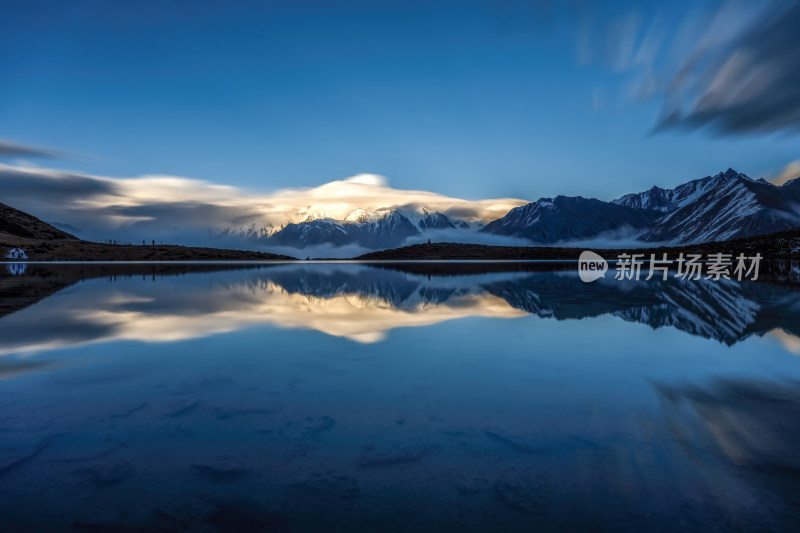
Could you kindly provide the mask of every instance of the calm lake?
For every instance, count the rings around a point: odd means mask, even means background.
[[[656,280],[580,282],[575,268],[531,263],[289,263],[281,264],[0,265],[0,531],[519,531],[544,530],[659,531],[796,530],[800,525],[800,287],[785,275],[764,276],[761,282]]]

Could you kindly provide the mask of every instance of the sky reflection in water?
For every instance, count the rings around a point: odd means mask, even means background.
[[[584,527],[590,524],[606,530],[744,528],[781,529],[798,523],[800,453],[796,452],[800,411],[798,340],[800,290],[772,283],[659,282],[582,284],[574,272],[537,272],[523,265],[444,269],[430,265],[286,264],[254,266],[32,266],[23,275],[0,277],[0,405],[0,524],[12,529],[23,524],[51,528],[122,526],[168,530],[344,530],[470,530]]]

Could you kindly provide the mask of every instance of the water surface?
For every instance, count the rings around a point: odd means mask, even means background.
[[[618,530],[787,530],[800,526],[800,357],[800,290],[781,276],[765,276],[762,282],[662,281],[582,283],[571,269],[512,263],[290,264],[30,265],[0,274],[0,530],[309,531],[512,531],[581,529]]]

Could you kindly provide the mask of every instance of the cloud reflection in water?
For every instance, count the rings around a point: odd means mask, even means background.
[[[675,280],[625,283],[609,279],[590,284],[581,283],[573,271],[535,271],[533,266],[495,264],[489,271],[476,265],[474,274],[468,268],[449,274],[438,266],[426,274],[424,264],[401,265],[336,263],[300,264],[241,267],[226,273],[222,265],[207,275],[152,277],[143,273],[124,277],[124,266],[118,275],[85,273],[32,294],[31,301],[45,298],[36,304],[0,319],[0,354],[40,352],[70,346],[112,341],[173,342],[230,332],[263,324],[284,328],[309,329],[361,343],[381,342],[395,328],[420,327],[471,316],[513,318],[531,314],[559,320],[588,318],[608,314],[656,328],[670,327],[731,345],[753,335],[772,335],[792,352],[800,343],[800,291],[772,284]],[[33,271],[28,278],[50,280],[54,275]],[[25,276],[16,276],[17,284],[24,283]],[[57,290],[72,285],[66,292]]]

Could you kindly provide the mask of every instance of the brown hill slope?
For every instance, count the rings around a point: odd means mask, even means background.
[[[290,260],[295,258],[287,256],[260,252],[174,245],[131,245],[98,243],[80,240],[76,237],[56,228],[29,214],[0,203],[0,261],[9,249],[17,247],[23,248],[31,261],[202,261],[229,260],[233,261],[252,260]]]
[[[44,240],[78,240],[75,236],[58,229],[29,214],[11,207],[4,204],[0,203],[0,235],[5,234],[12,236],[31,239]]]

